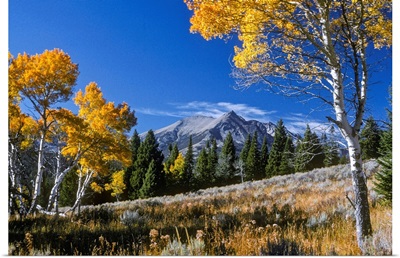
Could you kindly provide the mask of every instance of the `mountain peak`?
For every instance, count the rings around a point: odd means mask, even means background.
[[[240,116],[235,112],[232,110],[227,113],[223,114],[220,118],[222,120],[231,119],[233,119],[238,120],[236,119],[242,120],[244,121],[245,119]]]
[[[238,115],[232,110],[227,113],[225,114],[230,115]]]
[[[229,131],[233,138],[238,155],[240,152],[248,135],[253,135],[256,130],[258,134],[260,143],[265,135],[267,137],[268,147],[270,148],[273,140],[274,126],[270,125],[254,120],[247,120],[240,116],[233,110],[232,110],[217,118],[195,115],[197,116],[187,117],[161,129],[155,130],[155,136],[159,144],[159,148],[163,151],[165,157],[169,156],[168,146],[172,143],[177,144],[179,150],[185,155],[190,137],[192,137],[193,151],[196,156],[210,139],[216,139],[218,148],[221,148]],[[144,134],[140,136],[144,138]]]

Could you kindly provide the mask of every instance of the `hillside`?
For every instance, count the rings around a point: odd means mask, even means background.
[[[264,199],[263,196],[257,196],[258,201],[264,202],[268,199],[276,199],[279,195],[284,193],[283,189],[296,191],[305,188],[310,188],[310,193],[315,186],[325,192],[336,191],[337,186],[342,186],[341,191],[351,194],[352,191],[350,165],[338,165],[332,167],[315,169],[308,172],[291,174],[282,176],[276,176],[272,178],[255,181],[250,181],[242,183],[220,187],[214,187],[200,190],[193,192],[179,194],[171,196],[154,197],[146,199],[109,203],[93,206],[82,206],[82,209],[91,209],[112,208],[121,211],[129,209],[133,206],[139,206],[151,203],[168,204],[184,200],[189,201],[200,201],[206,198],[212,198],[223,199],[233,193],[240,198],[246,196],[250,192],[256,191],[277,190],[283,188],[278,191],[274,192],[272,196]],[[374,160],[365,162],[364,167],[367,178],[372,179],[373,174],[379,169],[379,164]],[[376,200],[375,192],[371,190],[370,194],[373,200]],[[284,194],[289,194],[294,197],[294,192],[288,192]]]
[[[267,138],[268,147],[271,147],[276,126],[271,122],[265,123],[254,120],[246,120],[242,117],[238,115],[233,111],[231,111],[217,118],[202,116],[187,117],[161,129],[153,130],[160,149],[163,151],[164,156],[169,156],[168,145],[177,143],[178,149],[185,155],[189,141],[189,137],[192,136],[193,148],[195,154],[199,153],[209,140],[213,138],[216,139],[218,148],[221,148],[224,140],[229,131],[231,132],[238,154],[243,146],[248,134],[252,135],[257,131],[260,146],[265,135]],[[144,139],[147,133],[144,133],[139,136]],[[295,137],[291,132],[287,132],[291,135]]]
[[[354,211],[346,196],[353,199],[351,177],[348,164],[318,169],[304,173],[299,173],[267,179],[222,187],[205,189],[190,193],[139,200],[110,203],[94,206],[82,206],[78,223],[71,223],[67,218],[69,237],[75,236],[64,244],[74,250],[74,254],[121,255],[131,254],[150,255],[206,255],[342,255],[361,255],[356,243]],[[368,181],[372,223],[374,232],[373,238],[367,254],[378,255],[391,255],[392,245],[392,220],[390,207],[382,206],[378,203],[379,198],[372,188],[373,174],[380,169],[377,162],[373,160],[365,163],[364,167]],[[43,231],[45,227],[53,227],[51,234],[64,235],[65,227],[60,229],[49,223],[45,226],[37,225],[29,229],[40,243],[36,248],[48,249],[52,246],[60,246],[59,242],[54,242],[50,236]],[[28,229],[19,228],[20,224],[16,222],[10,226],[10,242],[17,238],[15,231],[25,233]]]

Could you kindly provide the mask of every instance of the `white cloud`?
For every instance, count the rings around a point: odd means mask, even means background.
[[[219,117],[224,114],[232,110],[241,116],[248,120],[253,119],[266,122],[272,120],[270,116],[277,111],[266,111],[259,108],[240,103],[220,102],[215,103],[202,101],[193,101],[186,103],[168,103],[171,107],[169,111],[162,110],[158,110],[146,108],[140,108],[136,109],[137,112],[149,115],[160,116],[183,117],[187,117],[196,115],[200,115],[214,117]]]
[[[147,108],[137,108],[136,107],[135,112],[141,113],[147,115],[158,116],[162,116],[179,117],[183,117],[183,115],[180,115],[177,113],[166,111],[159,110]]]
[[[322,121],[314,118],[309,115],[301,113],[297,113],[279,114],[276,110],[268,111],[241,103],[219,102],[191,101],[193,102],[181,103],[169,103],[169,110],[159,110],[147,108],[138,108],[136,111],[143,114],[155,116],[165,116],[181,118],[198,115],[212,117],[216,118],[232,110],[247,120],[257,120],[263,122],[271,122],[276,123],[279,118],[282,118],[285,126],[289,131],[296,134],[303,135],[307,125],[308,124],[311,130],[319,135],[320,135],[324,132],[328,134],[332,124],[327,121]],[[335,133],[340,139],[340,134],[336,128]]]

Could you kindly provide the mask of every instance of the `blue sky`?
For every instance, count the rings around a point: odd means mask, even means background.
[[[105,98],[116,103],[127,102],[136,113],[138,124],[135,128],[139,133],[152,129],[158,129],[170,124],[183,117],[199,114],[213,116],[218,116],[231,110],[248,119],[276,122],[280,117],[290,130],[304,132],[305,123],[310,123],[313,128],[326,122],[326,111],[314,111],[315,103],[298,104],[295,99],[289,99],[260,90],[262,86],[255,86],[243,91],[233,89],[235,82],[230,76],[234,45],[240,43],[235,39],[206,41],[199,35],[189,33],[191,13],[182,0],[91,1],[87,0],[42,0],[38,1],[24,0],[9,1],[9,50],[15,56],[19,53],[25,52],[29,54],[41,53],[46,49],[60,48],[69,54],[74,62],[79,64],[80,73],[76,90],[83,89],[89,82],[94,81],[102,88]],[[385,120],[388,94],[387,87],[391,82],[391,60],[385,64],[386,72],[373,76],[372,81],[379,83],[371,85],[366,116],[373,115],[376,119]],[[72,100],[66,107],[73,109]]]
[[[74,62],[79,64],[80,74],[76,90],[83,89],[90,81],[95,81],[101,86],[106,99],[118,103],[125,101],[135,110],[138,118],[138,124],[135,128],[140,132],[159,128],[170,124],[183,117],[195,114],[218,115],[233,109],[243,117],[275,122],[282,117],[286,126],[302,131],[306,121],[316,127],[326,121],[324,112],[311,112],[315,105],[297,103],[293,100],[259,91],[256,86],[244,91],[233,90],[234,81],[230,76],[234,41],[225,42],[221,40],[206,41],[196,34],[189,34],[189,19],[191,15],[182,0],[71,0],[1,0],[0,4],[1,52],[1,85],[7,85],[7,66],[6,59],[8,50],[14,55],[24,52],[31,54],[41,53],[46,49],[60,48],[69,54]],[[390,64],[386,73],[377,75],[372,79],[381,83],[370,86],[367,116],[372,115],[377,119],[385,120],[388,94],[386,89],[391,80]],[[397,99],[398,92],[399,73],[394,73],[394,132],[399,128],[396,116],[400,112]],[[4,136],[0,145],[7,149],[6,134],[7,112],[1,112],[3,124],[1,128]],[[1,87],[0,102],[3,110],[7,110],[7,87]],[[399,38],[398,15],[392,15],[395,21],[393,29],[394,39]],[[399,59],[398,41],[394,41],[393,56],[397,68]],[[6,184],[7,180],[2,180],[3,197],[8,196]],[[6,155],[0,155],[0,162],[5,167],[8,162]],[[5,255],[8,245],[4,240],[0,248]],[[393,1],[395,12],[399,10],[400,1]],[[399,134],[394,134],[395,147],[399,140]],[[4,201],[2,214],[6,214],[6,197]],[[394,245],[393,249],[394,253],[399,253]],[[394,156],[398,153],[394,147]],[[68,107],[73,108],[71,102]],[[399,231],[394,229],[394,234]]]

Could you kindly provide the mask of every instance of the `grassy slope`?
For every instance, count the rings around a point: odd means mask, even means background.
[[[346,193],[352,199],[352,188],[349,167],[343,165],[329,168],[318,169],[305,173],[299,173],[257,181],[217,188],[211,188],[191,193],[137,200],[83,207],[81,219],[75,222],[45,219],[46,226],[36,222],[31,223],[14,221],[10,221],[10,233],[16,234],[9,238],[15,253],[34,252],[57,254],[161,254],[177,254],[218,255],[223,254],[238,255],[287,254],[323,255],[358,255],[352,206],[346,198]],[[391,209],[378,205],[376,193],[370,189],[371,215],[374,231],[369,253],[378,255],[391,253]],[[377,162],[371,161],[364,164],[367,177],[372,178],[372,174],[378,169]],[[55,236],[68,241],[69,248],[46,240]],[[35,240],[29,250],[29,236]],[[372,189],[372,183],[369,179],[368,186]],[[56,227],[50,224],[58,223]],[[27,231],[32,235],[26,236]]]

